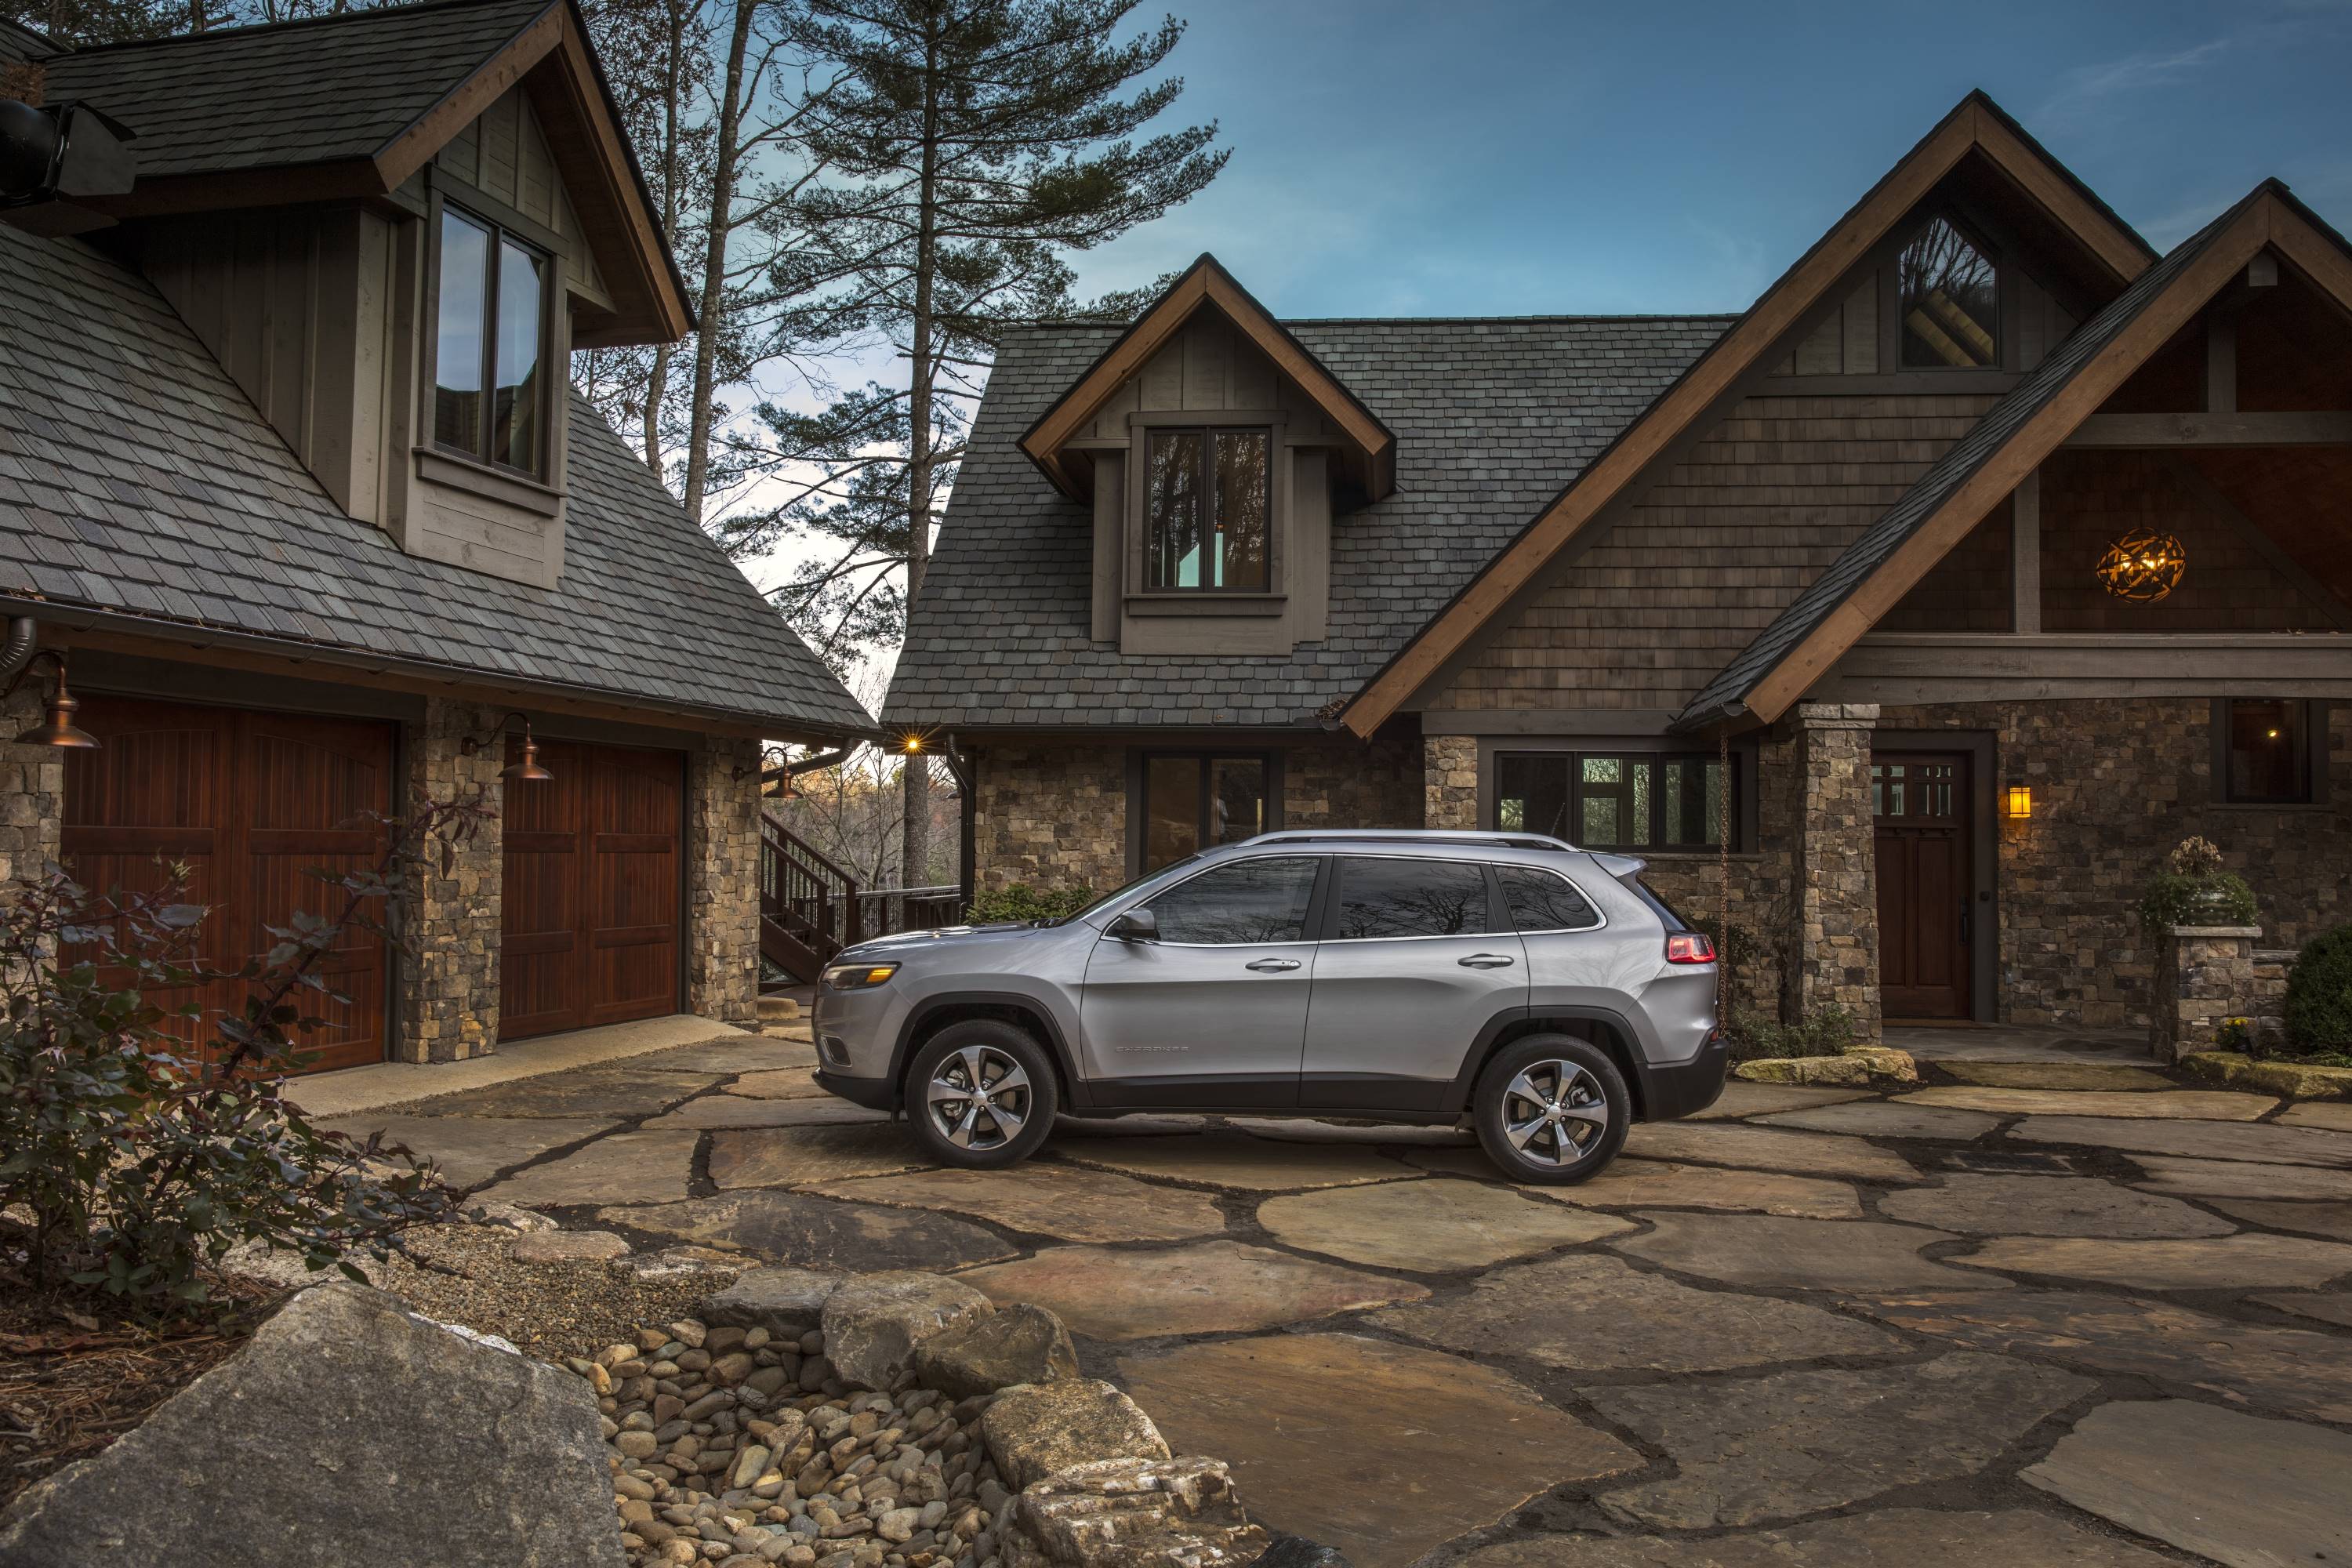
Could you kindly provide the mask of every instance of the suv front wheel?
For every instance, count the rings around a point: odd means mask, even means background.
[[[1546,1034],[1518,1039],[1496,1053],[1480,1076],[1474,1101],[1474,1124],[1488,1157],[1513,1181],[1570,1185],[1590,1179],[1612,1162],[1629,1132],[1630,1098],[1619,1069],[1602,1049],[1574,1037]]]
[[[928,1154],[943,1164],[968,1169],[994,1169],[1011,1165],[1033,1153],[1051,1132],[1058,1108],[1058,1092],[1052,1062],[1035,1038],[1013,1025],[994,1019],[975,1019],[949,1026],[929,1039],[914,1055],[905,1082],[905,1108],[916,1137]]]

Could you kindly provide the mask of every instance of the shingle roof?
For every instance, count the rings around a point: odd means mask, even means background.
[[[453,3],[388,6],[306,21],[239,28],[79,51],[47,63],[47,100],[86,99],[134,131],[142,178],[338,162],[373,155],[560,0],[457,0]]]
[[[538,589],[404,554],[379,528],[343,514],[150,283],[81,242],[39,240],[0,226],[0,320],[39,326],[0,332],[0,593],[359,654],[374,660],[772,724],[781,731],[868,730],[872,721],[586,404],[572,405],[564,570],[556,590]]]
[[[1284,656],[1129,657],[1090,637],[1091,521],[1087,509],[1058,496],[1016,446],[1020,434],[1097,359],[1118,328],[1052,324],[1012,332],[998,353],[886,706],[885,723],[931,726],[1307,725],[1329,700],[1352,693],[1717,337],[1733,318],[1697,316],[1475,320],[1298,321],[1284,324],[1397,436],[1397,491],[1379,503],[1333,519],[1328,637]]]
[[[1753,641],[1699,692],[1676,719],[1685,728],[1710,721],[1740,702],[1852,595],[2034,415],[2051,402],[2111,342],[2268,186],[2264,185],[2154,264],[2023,379],[1940,458],[1906,493],[1793,600]]]
[[[58,47],[44,34],[0,16],[0,63],[19,64],[26,61],[43,59],[58,52]]]

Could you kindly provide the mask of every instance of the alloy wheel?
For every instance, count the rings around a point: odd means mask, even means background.
[[[975,1044],[949,1054],[936,1067],[926,1093],[926,1110],[938,1135],[957,1147],[982,1152],[999,1149],[1017,1137],[1031,1115],[1032,1089],[1027,1074],[1017,1060],[1002,1049]]]
[[[1604,1139],[1610,1121],[1609,1101],[1598,1079],[1589,1069],[1572,1061],[1547,1059],[1531,1063],[1516,1075],[1504,1091],[1502,1105],[1504,1130],[1512,1147],[1532,1163],[1565,1169],[1584,1161]]]

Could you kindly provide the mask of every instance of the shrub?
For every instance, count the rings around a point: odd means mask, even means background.
[[[372,868],[317,876],[341,896],[331,918],[296,913],[267,954],[225,971],[189,958],[208,910],[184,901],[184,867],[160,894],[96,896],[54,868],[0,911],[0,1208],[29,1216],[21,1247],[30,1287],[101,1289],[150,1314],[194,1308],[214,1299],[205,1270],[242,1241],[298,1252],[313,1271],[333,1265],[356,1280],[362,1277],[341,1255],[356,1247],[381,1258],[398,1247],[402,1230],[446,1216],[453,1197],[429,1167],[399,1148],[315,1128],[283,1096],[284,1073],[302,1058],[301,1039],[324,1026],[305,1004],[335,994],[314,970],[352,927],[385,931],[370,910],[397,894],[423,851],[437,839],[444,858],[490,813],[478,803],[425,806]],[[152,995],[222,981],[243,981],[249,992],[242,1010],[205,1025],[194,1002],[166,1009]]]
[[[2183,841],[2168,855],[2166,868],[2147,883],[2138,910],[2143,931],[2153,939],[2174,926],[2253,925],[2259,914],[2253,890],[2242,878],[2221,869],[2221,850],[2200,836]]]
[[[1039,921],[1063,919],[1093,902],[1097,895],[1087,888],[1037,889],[1024,884],[1014,884],[977,894],[971,904],[968,918],[974,924],[1004,923],[1033,923]]]
[[[2304,946],[2290,974],[2284,1001],[2284,1021],[2288,1037],[2298,1049],[2309,1052],[2335,1052],[2352,1047],[2352,924],[2344,924],[2328,931]]]
[[[1734,1011],[1727,1030],[1730,1058],[1734,1062],[1769,1058],[1836,1056],[1857,1037],[1856,1020],[1849,1009],[1834,1004],[1822,1006],[1797,1023],[1786,1025],[1745,1009]]]

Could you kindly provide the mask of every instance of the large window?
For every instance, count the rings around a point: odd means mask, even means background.
[[[1140,819],[1144,825],[1141,869],[1148,872],[1208,847],[1242,841],[1268,830],[1269,759],[1264,755],[1222,756],[1186,753],[1146,756],[1143,766]]]
[[[2324,709],[2302,700],[2263,699],[2230,699],[2217,705],[2221,709],[2223,798],[2230,803],[2278,805],[2308,804],[2319,798],[2320,773],[2314,764],[2315,737],[2325,734]]]
[[[1269,432],[1265,430],[1154,430],[1149,437],[1145,588],[1149,591],[1187,590],[1262,592],[1269,587]]]
[[[1477,863],[1380,857],[1342,857],[1337,862],[1339,904],[1335,936],[1344,941],[1479,934],[1489,930],[1489,899],[1485,868]]]
[[[1985,250],[1948,220],[1938,218],[1929,223],[1901,252],[1897,263],[1898,315],[1901,325],[1901,364],[1906,368],[1992,368],[1999,363],[1998,279],[1995,265]]]
[[[1146,907],[1155,915],[1160,942],[1207,945],[1249,944],[1303,942],[1318,863],[1312,856],[1244,860],[1213,868],[1150,900]]]
[[[547,259],[492,226],[444,205],[438,243],[438,316],[436,340],[433,438],[436,447],[536,477],[544,476],[548,393],[545,372]]]
[[[1696,851],[1720,846],[1719,825],[1727,820],[1738,847],[1738,801],[1730,795],[1720,760],[1714,756],[1564,752],[1503,753],[1496,757],[1496,828],[1500,831],[1538,833],[1565,838],[1583,847]]]

